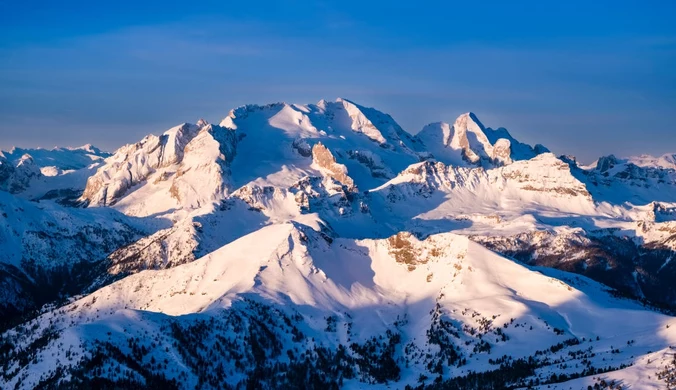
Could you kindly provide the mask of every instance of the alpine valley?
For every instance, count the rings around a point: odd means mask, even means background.
[[[344,99],[302,105],[281,103],[243,106],[230,111],[218,125],[203,121],[183,124],[107,153],[89,145],[77,148],[22,149],[0,152],[0,388],[6,389],[173,389],[335,389],[495,389],[510,388],[583,389],[675,389],[676,383],[676,156],[602,157],[587,167],[573,157],[552,155],[545,146],[520,143],[505,128],[487,129],[473,113],[426,126],[414,136],[401,128],[391,116]]]

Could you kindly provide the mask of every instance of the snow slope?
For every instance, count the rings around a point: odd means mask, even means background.
[[[37,309],[43,304],[62,299],[85,288],[86,284],[99,276],[97,267],[116,249],[138,239],[150,230],[146,224],[109,209],[89,210],[66,208],[52,201],[30,202],[0,190],[0,280],[2,301],[0,305],[0,312],[4,317],[2,323],[9,320],[12,315]]]
[[[141,271],[62,308],[36,318],[34,336],[19,340],[20,331],[11,331],[4,335],[18,351],[36,343],[34,338],[48,330],[60,334],[35,351],[36,360],[21,368],[10,356],[8,369],[12,374],[5,385],[14,386],[21,377],[23,386],[31,387],[56,370],[67,370],[86,361],[88,352],[99,342],[108,342],[126,353],[129,339],[153,329],[153,343],[141,341],[149,350],[145,361],[171,359],[171,367],[148,365],[153,373],[179,379],[180,386],[191,387],[199,383],[199,374],[191,370],[176,334],[163,329],[165,321],[174,321],[173,327],[189,326],[202,318],[229,327],[222,316],[230,310],[251,310],[249,322],[262,315],[254,310],[257,304],[272,307],[291,318],[304,335],[291,340],[269,329],[271,339],[281,338],[281,350],[302,351],[310,345],[334,350],[347,341],[362,344],[386,334],[397,335],[392,359],[409,362],[396,376],[400,385],[417,383],[420,374],[428,374],[438,358],[443,362],[442,379],[495,369],[492,359],[506,355],[512,360],[536,355],[537,350],[547,350],[532,374],[514,383],[526,383],[531,379],[546,383],[552,372],[573,374],[582,368],[633,365],[638,355],[665,348],[676,342],[676,323],[672,317],[648,311],[633,302],[614,298],[599,284],[579,276],[548,270],[533,270],[498,256],[463,237],[447,233],[431,236],[422,241],[405,232],[382,240],[331,239],[304,225],[285,223],[262,228],[193,262],[164,271]],[[254,358],[244,358],[237,363],[227,358],[208,363],[223,365],[230,374],[220,379],[222,384],[235,385],[257,365]],[[367,368],[356,365],[354,377],[377,384]],[[192,347],[209,350],[215,342],[208,333]],[[293,360],[286,353],[277,357],[269,356],[264,365]],[[436,337],[447,337],[445,347],[435,345]],[[137,372],[141,371],[123,363],[123,371]],[[359,356],[357,345],[347,353],[352,356]],[[461,365],[447,364],[446,360],[460,360]],[[349,386],[365,386],[354,379]],[[563,347],[549,348],[569,339]],[[239,334],[232,328],[225,336]]]

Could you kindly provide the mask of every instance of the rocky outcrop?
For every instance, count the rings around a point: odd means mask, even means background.
[[[378,155],[366,150],[348,150],[347,154],[349,158],[357,161],[367,168],[370,172],[372,177],[390,179],[395,176],[390,169],[386,166]]]
[[[493,147],[493,152],[491,156],[491,159],[495,164],[504,165],[508,164],[512,162],[511,155],[511,144],[509,140],[502,138],[497,140]]]
[[[324,146],[321,142],[319,142],[312,147],[312,154],[313,162],[320,170],[324,172],[330,177],[347,187],[348,191],[354,191],[356,188],[353,179],[348,174],[347,168],[342,164],[337,163],[335,158],[329,149]]]

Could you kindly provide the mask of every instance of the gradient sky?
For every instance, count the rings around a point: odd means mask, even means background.
[[[70,146],[88,143],[110,150],[181,123],[197,121],[199,117],[218,123],[231,108],[247,103],[289,102],[310,104],[324,98],[344,97],[391,114],[408,131],[416,133],[428,122],[451,121],[465,111],[473,111],[489,127],[504,126],[520,141],[544,144],[558,154],[573,154],[586,163],[609,153],[620,155],[676,153],[676,1],[502,1],[464,2],[296,1],[281,2],[255,1],[119,1],[115,2],[0,0],[0,148]]]

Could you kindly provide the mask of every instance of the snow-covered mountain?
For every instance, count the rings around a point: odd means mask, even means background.
[[[36,199],[42,197],[47,197],[53,199],[73,199],[78,197],[84,188],[87,179],[110,154],[102,151],[90,144],[75,148],[32,149],[14,148],[9,151],[0,151],[0,189],[14,194],[26,199]]]
[[[79,147],[58,147],[51,149],[45,149],[39,148],[27,149],[15,147],[8,151],[0,151],[0,158],[15,163],[28,155],[32,158],[35,164],[42,169],[53,168],[49,171],[59,170],[62,171],[75,170],[83,168],[90,165],[94,162],[110,156],[110,154],[101,150],[91,144],[87,144]]]
[[[654,167],[668,169],[676,169],[676,154],[665,154],[659,157],[655,157],[648,155],[633,156],[628,158],[628,162],[630,162],[640,167]]]
[[[453,123],[433,122],[413,137],[388,115],[344,99],[304,105],[282,103],[244,106],[231,110],[217,126],[203,120],[178,126],[106,154],[91,146],[75,149],[15,150],[0,155],[0,283],[3,287],[0,388],[148,387],[153,388],[310,388],[342,386],[352,388],[556,388],[617,387],[662,388],[670,374],[676,335],[676,261],[676,169],[673,156],[627,158],[603,157],[590,166],[580,166],[572,157],[552,155],[545,146],[520,143],[505,128],[487,129],[472,112],[459,116]]]

